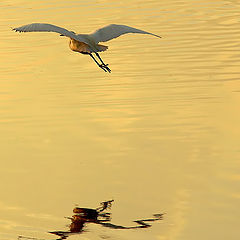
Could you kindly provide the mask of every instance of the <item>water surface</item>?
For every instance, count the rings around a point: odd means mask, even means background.
[[[1,1],[0,34],[0,53],[1,59],[0,76],[0,157],[1,161],[0,238],[4,240],[16,239],[18,235],[52,239],[46,231],[66,229],[67,220],[63,216],[70,216],[75,205],[94,208],[102,201],[114,198],[112,222],[116,224],[130,225],[132,220],[150,217],[154,213],[167,212],[164,221],[154,223],[152,228],[133,231],[107,230],[99,226],[89,225],[86,233],[68,239],[139,239],[166,240],[239,239],[239,201],[240,197],[239,152],[240,119],[239,108],[240,93],[239,70],[240,55],[239,2],[218,0],[148,1],[79,1],[69,0],[35,1]],[[80,33],[88,33],[110,23],[125,24],[160,35],[162,39],[144,35],[125,35],[107,43],[110,50],[100,55],[112,70],[112,74],[108,74],[99,69],[89,57],[72,52],[68,47],[68,40],[53,33],[15,33],[10,29],[33,22],[49,22]]]

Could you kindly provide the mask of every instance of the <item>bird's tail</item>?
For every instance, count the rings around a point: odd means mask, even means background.
[[[108,48],[108,46],[97,44],[97,47],[99,52],[106,51]]]

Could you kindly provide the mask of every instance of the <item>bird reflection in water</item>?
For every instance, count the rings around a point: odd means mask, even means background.
[[[61,237],[58,239],[65,239],[70,235],[71,235],[75,233],[80,233],[84,231],[83,229],[86,223],[98,223],[98,224],[106,222],[111,220],[111,215],[109,212],[105,212],[105,210],[110,209],[114,200],[109,200],[111,201],[102,202],[100,207],[96,208],[97,209],[83,208],[75,207],[73,210],[74,215],[71,217],[66,217],[66,218],[71,220],[71,224],[69,226],[69,231],[54,231],[48,232],[59,236]]]
[[[71,217],[65,217],[70,220],[71,220],[71,224],[69,226],[69,231],[52,231],[48,233],[54,234],[61,237],[55,240],[60,240],[65,239],[70,236],[74,234],[80,234],[84,231],[84,227],[86,223],[93,223],[102,225],[102,226],[114,229],[131,229],[146,228],[151,227],[150,222],[159,221],[157,220],[162,220],[163,218],[164,213],[160,214],[154,214],[152,218],[137,220],[133,221],[138,225],[134,226],[126,226],[118,225],[110,223],[111,219],[111,213],[105,211],[109,209],[110,209],[114,200],[109,200],[111,201],[106,201],[101,203],[101,206],[95,209],[74,207],[73,211],[74,215]],[[28,237],[19,236],[19,240],[21,238],[26,238]],[[32,239],[34,238],[30,238],[28,239]]]

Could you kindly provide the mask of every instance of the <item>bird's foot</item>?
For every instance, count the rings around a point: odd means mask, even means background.
[[[99,65],[100,68],[106,72],[108,71],[101,65]]]
[[[104,70],[106,71],[107,70],[110,74],[111,70],[108,66],[108,64],[101,64],[100,67]]]
[[[157,220],[162,220],[163,219],[163,215],[166,213],[162,213],[160,214],[153,214],[153,215],[156,219]]]

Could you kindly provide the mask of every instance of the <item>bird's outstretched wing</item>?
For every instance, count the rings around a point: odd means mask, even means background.
[[[75,34],[74,32],[68,31],[68,30],[51,24],[45,23],[34,23],[26,25],[17,28],[13,28],[14,31],[21,32],[55,32],[65,36],[68,37],[75,39],[75,40],[87,43],[85,39],[80,36]]]
[[[90,34],[90,35],[97,43],[100,42],[105,42],[118,37],[121,35],[129,33],[133,33],[148,34],[155,36],[160,38],[160,36],[154,34],[138,29],[130,27],[125,25],[120,25],[113,24],[106,26],[95,31],[94,33]]]

